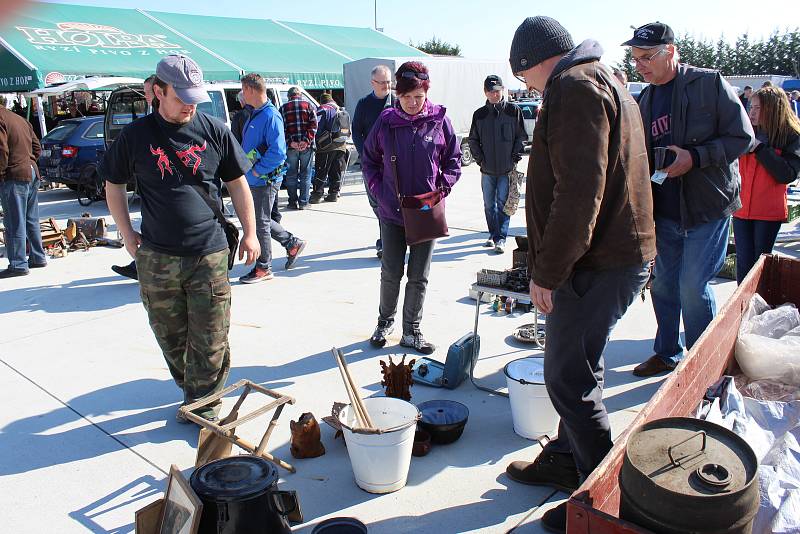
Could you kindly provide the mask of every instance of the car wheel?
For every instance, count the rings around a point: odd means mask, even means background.
[[[82,169],[77,188],[77,195],[80,206],[89,206],[92,202],[104,199],[105,195],[103,185],[100,180],[94,165],[88,165]]]
[[[467,142],[463,142],[461,145],[461,149],[462,153],[461,158],[461,166],[464,167],[468,166],[475,161],[471,153],[471,151]]]

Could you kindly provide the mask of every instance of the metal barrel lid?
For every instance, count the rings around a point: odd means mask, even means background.
[[[626,454],[629,464],[659,487],[677,494],[700,497],[735,493],[748,487],[757,477],[758,461],[752,449],[745,440],[728,429],[710,422],[692,418],[673,417],[651,421],[634,430],[628,440]]]
[[[221,459],[206,464],[195,470],[190,479],[190,484],[193,490],[201,497],[217,502],[233,502],[247,500],[260,495],[264,493],[276,484],[279,478],[277,468],[270,462],[262,458],[249,455],[241,455]]]
[[[509,362],[504,368],[504,374],[509,378],[522,384],[530,384],[545,385],[544,374],[544,363],[542,358],[536,358],[526,357]]]

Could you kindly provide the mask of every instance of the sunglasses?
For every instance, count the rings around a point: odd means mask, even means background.
[[[426,73],[422,73],[411,71],[405,71],[400,74],[401,78],[409,79],[416,78],[420,80],[428,80],[430,76]]]

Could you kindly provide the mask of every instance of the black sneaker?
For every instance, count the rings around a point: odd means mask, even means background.
[[[111,270],[120,275],[131,279],[138,280],[138,273],[135,261],[134,261],[129,264],[124,266],[112,265]]]
[[[331,193],[324,197],[325,202],[337,202],[340,195],[337,193]]]
[[[564,502],[544,513],[541,519],[542,526],[548,531],[558,533],[566,533],[566,513],[567,503]]]
[[[297,258],[303,251],[306,246],[307,242],[296,237],[291,247],[287,248],[287,260],[285,266],[286,270],[290,269],[295,263]]]
[[[309,200],[309,204],[318,204],[322,202],[323,200],[324,195],[321,193],[312,193]]]
[[[15,269],[10,267],[0,272],[0,279],[9,278],[14,277],[25,276],[29,274],[29,270]]]
[[[543,485],[552,487],[571,494],[579,487],[577,467],[572,454],[556,453],[543,450],[533,462],[515,461],[508,465],[506,472],[511,479],[517,482],[529,485]]]
[[[386,343],[386,339],[393,331],[393,321],[379,320],[375,330],[370,339],[370,344],[375,347],[378,348],[384,347]]]
[[[418,352],[428,355],[433,353],[435,350],[435,345],[426,341],[421,331],[417,330],[409,334],[404,334],[401,338],[400,345],[405,347],[412,348]]]
[[[292,210],[296,210],[300,209],[298,204],[295,202],[288,201],[287,208]]]

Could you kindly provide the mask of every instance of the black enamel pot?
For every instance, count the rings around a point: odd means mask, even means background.
[[[430,400],[417,405],[421,415],[419,427],[430,434],[432,443],[441,445],[453,443],[460,438],[464,430],[469,414],[468,408],[464,405],[455,401],[447,400]]]
[[[284,499],[284,494],[290,493],[277,490],[278,475],[276,466],[264,459],[256,456],[242,455],[222,459],[206,464],[195,470],[190,479],[190,485],[203,503],[203,507],[198,534],[288,534],[292,532],[286,517],[293,511],[283,508],[289,499]]]

